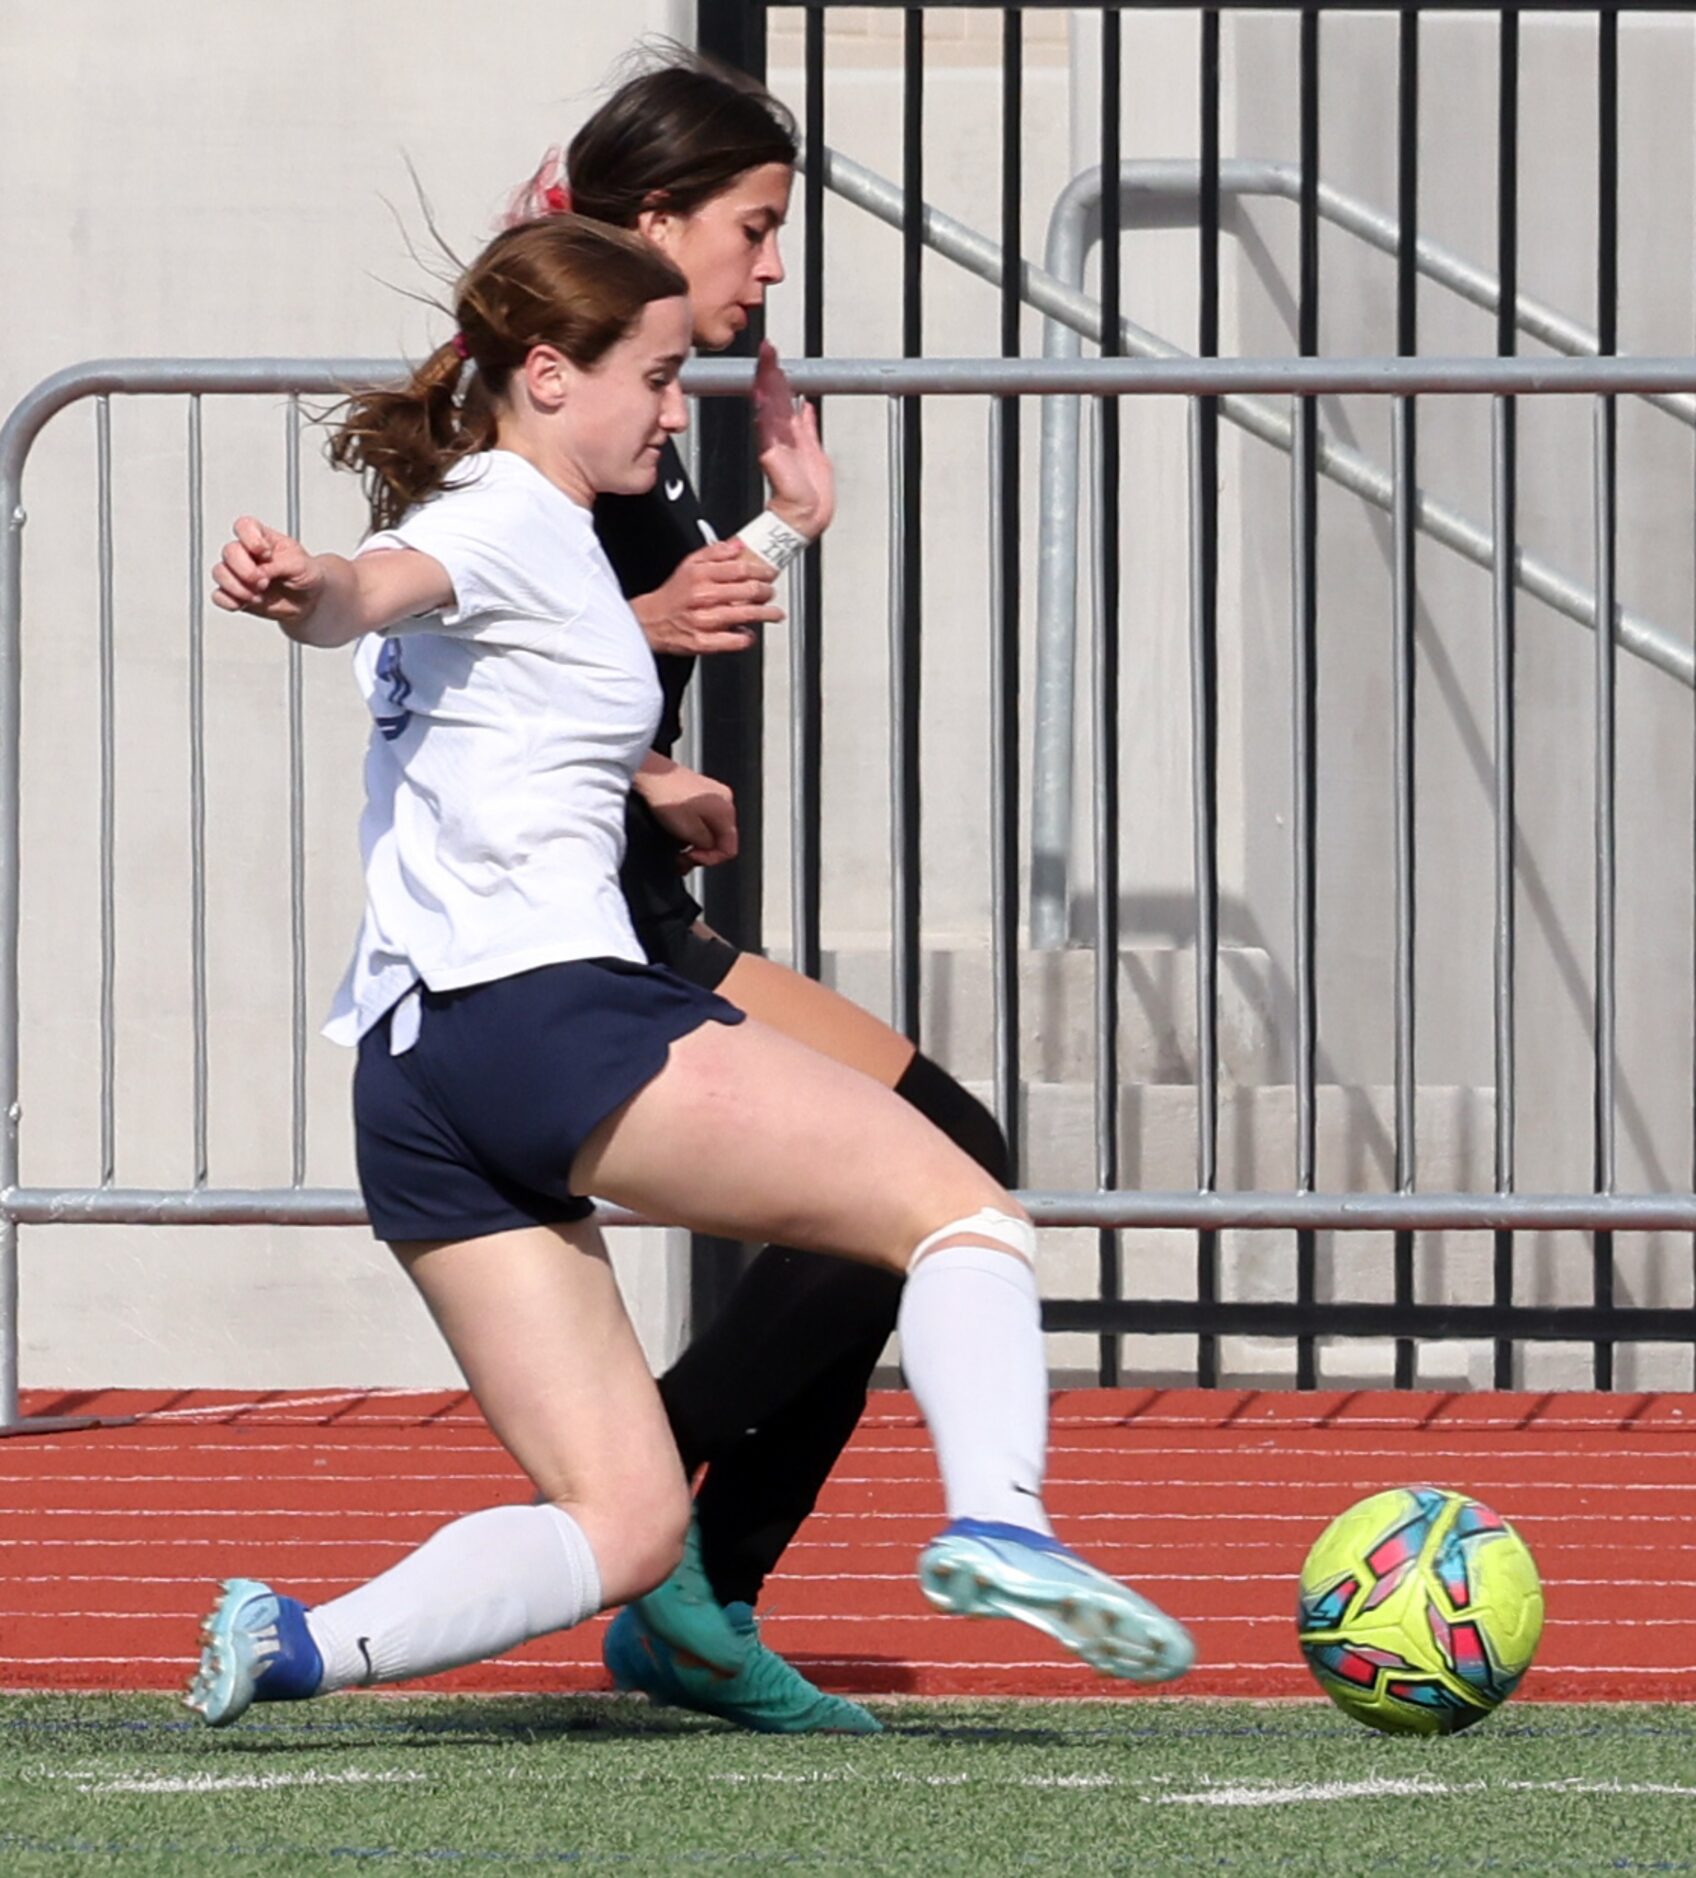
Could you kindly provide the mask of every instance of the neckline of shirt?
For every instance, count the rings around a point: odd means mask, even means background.
[[[450,482],[443,493],[474,486],[479,477],[493,469],[499,474],[506,474],[510,467],[520,480],[528,482],[551,498],[567,513],[592,530],[593,524],[592,509],[581,505],[526,457],[510,449],[495,447],[466,461],[480,465],[475,473],[460,481]]]

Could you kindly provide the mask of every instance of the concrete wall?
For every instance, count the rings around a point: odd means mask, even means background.
[[[80,356],[147,353],[368,355],[420,350],[442,329],[407,293],[431,289],[406,238],[425,238],[403,154],[424,182],[439,227],[463,251],[487,230],[507,186],[589,110],[628,36],[682,23],[661,3],[615,21],[580,4],[513,5],[488,38],[485,13],[445,0],[292,8],[285,43],[248,44],[272,16],[258,6],[175,7],[138,41],[132,12],[84,0],[0,17],[5,69],[30,76],[0,127],[12,186],[0,203],[0,407],[49,370]],[[25,1234],[25,1381],[255,1384],[438,1381],[446,1354],[365,1234],[29,1229]],[[183,1185],[192,1176],[186,694],[191,569],[181,404],[121,403],[114,412],[118,745],[118,1156],[121,1183]],[[99,930],[93,420],[86,408],[58,420],[38,447],[26,551],[25,1179],[34,1184],[99,1178]],[[1184,412],[1175,402],[1125,406],[1122,783],[1123,1074],[1117,1123],[1128,1182],[1164,1187],[1194,1182],[1194,1065]],[[1278,1187],[1292,1172],[1288,463],[1228,430],[1221,468],[1221,862],[1226,1083],[1222,1180]],[[1322,1185],[1390,1184],[1391,1104],[1388,534],[1381,519],[1328,491],[1321,506],[1320,1040]],[[1422,550],[1419,621],[1419,1178],[1424,1186],[1490,1186],[1494,1103],[1490,1047],[1488,580],[1436,549]],[[286,1181],[290,1172],[286,662],[259,630],[211,615],[208,630],[211,1176],[216,1184]],[[980,1083],[989,1073],[987,424],[979,402],[936,400],[925,418],[925,1046]],[[1519,1184],[1583,1187],[1590,1179],[1590,638],[1529,603],[1522,619]],[[1624,662],[1620,685],[1620,1169],[1622,1186],[1688,1184],[1692,812],[1690,697],[1661,675]],[[881,406],[836,401],[829,424],[845,493],[826,559],[825,941],[837,982],[888,1009],[887,443]],[[1638,352],[1688,350],[1693,31],[1684,9],[1623,27],[1621,345]],[[1588,319],[1593,303],[1593,26],[1533,15],[1524,24],[1523,289]],[[1422,111],[1423,228],[1470,260],[1493,253],[1494,23],[1463,14],[1427,23]],[[315,1016],[339,972],[358,900],[352,816],[362,727],[340,659],[305,660],[308,854],[306,984]],[[1090,952],[1075,948],[1026,960],[1027,1179],[1032,1186],[1092,1185]],[[1691,432],[1638,405],[1620,415],[1622,598],[1688,639],[1692,614]],[[929,15],[926,179],[932,201],[975,227],[998,225],[1000,21]],[[1027,10],[1027,254],[1037,255],[1054,197],[1095,148],[1098,29]],[[1325,179],[1386,207],[1394,202],[1394,23],[1328,17],[1324,29]],[[885,174],[899,175],[900,19],[877,8],[831,14],[826,136]],[[1126,157],[1195,156],[1196,25],[1165,13],[1126,15],[1123,145]],[[826,350],[861,356],[899,351],[899,237],[837,200],[829,204]],[[1294,28],[1263,17],[1226,19],[1225,155],[1293,160],[1297,150]],[[1279,204],[1245,210],[1225,240],[1225,348],[1293,352],[1296,213]],[[1526,407],[1521,492],[1525,544],[1588,573],[1587,414]],[[207,540],[240,508],[281,506],[283,414],[265,400],[207,406]],[[1328,232],[1322,246],[1325,351],[1393,349],[1393,267]],[[1169,227],[1126,236],[1126,313],[1182,345],[1196,322],[1194,231]],[[1420,467],[1430,490],[1487,519],[1488,461],[1480,406],[1427,399]],[[774,948],[787,944],[787,635],[769,636],[768,903]],[[935,354],[992,352],[999,338],[996,292],[933,259],[926,267],[926,345]],[[314,1036],[308,1047],[308,1180],[351,1181],[345,1060]],[[669,1352],[682,1329],[676,1248],[644,1243],[621,1256],[652,1355]],[[1624,1297],[1689,1300],[1688,1249],[1655,1241],[1620,1245]],[[357,494],[306,449],[303,526],[310,539],[351,541]],[[1488,1296],[1488,1245],[1421,1241],[1423,1295]],[[1371,1237],[1323,1247],[1324,1286],[1338,1295],[1383,1295],[1388,1249]],[[1523,1241],[1524,1296],[1582,1297],[1587,1248]],[[1420,324],[1431,352],[1492,349],[1487,317],[1427,289]],[[1230,1285],[1247,1296],[1289,1284],[1291,1251],[1277,1236],[1228,1242]],[[1186,1286],[1190,1240],[1127,1238],[1127,1283],[1160,1291]],[[1093,1239],[1055,1234],[1044,1264],[1053,1295],[1092,1288]],[[803,98],[799,13],[774,13],[773,84],[799,108]],[[1089,932],[1087,734],[1079,737],[1074,932]],[[1326,406],[1324,422],[1385,457],[1388,419],[1359,399]],[[1175,1374],[1189,1364],[1186,1340],[1127,1339],[1133,1371]],[[1687,1380],[1688,1358],[1626,1352],[1624,1385]],[[1037,516],[1026,494],[1026,798]],[[1431,1349],[1433,1381],[1482,1380],[1483,1352]],[[1231,1346],[1236,1374],[1289,1374],[1289,1353]],[[1529,1381],[1582,1381],[1576,1352],[1536,1354]],[[1327,1353],[1327,1375],[1379,1375],[1387,1353]],[[798,350],[799,293],[778,294],[771,329]],[[1036,410],[1026,416],[1026,492],[1036,489]],[[1088,1363],[1089,1339],[1060,1339],[1061,1363]],[[1087,726],[1087,670],[1079,673],[1079,727]]]
[[[0,205],[0,409],[63,364],[97,355],[416,355],[440,339],[442,317],[417,301],[441,289],[409,164],[447,241],[468,256],[492,227],[509,188],[593,109],[609,71],[639,33],[691,33],[694,9],[678,0],[640,0],[611,14],[575,0],[512,0],[494,11],[462,0],[305,0],[289,7],[197,0],[140,9],[119,0],[68,0],[63,6],[0,8],[0,165],[9,182]],[[22,1233],[24,1383],[390,1384],[451,1382],[453,1365],[410,1289],[366,1231],[58,1229]],[[187,729],[189,598],[206,580],[188,561],[184,403],[121,399],[113,409],[117,830],[117,1181],[177,1187],[192,1180]],[[23,1170],[26,1182],[92,1184],[100,1178],[97,635],[93,410],[85,404],[55,422],[37,448],[26,483]],[[286,1185],[291,1161],[286,657],[273,635],[206,609],[211,1181]],[[354,824],[363,713],[340,655],[305,660],[309,1184],[353,1184],[347,1056],[315,1035],[353,934],[359,892]],[[240,510],[282,515],[285,412],[274,399],[207,404],[206,561]],[[656,1357],[677,1341],[676,1243],[645,1233],[618,1255]],[[361,510],[351,479],[331,477],[306,433],[304,524],[309,539],[351,545]]]

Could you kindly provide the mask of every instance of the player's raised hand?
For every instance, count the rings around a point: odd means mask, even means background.
[[[773,585],[764,567],[735,539],[708,544],[685,558],[661,587],[632,601],[632,608],[655,652],[689,655],[741,650],[754,644],[753,625],[783,620],[784,610],[773,603]]]
[[[773,512],[808,539],[816,539],[832,521],[835,505],[834,470],[820,440],[815,406],[797,398],[769,340],[760,349],[752,394],[760,465],[771,487]]]
[[[227,543],[212,570],[214,604],[226,611],[247,611],[289,629],[306,621],[322,595],[325,577],[320,562],[291,537],[249,516],[242,516],[234,523],[234,538]]]

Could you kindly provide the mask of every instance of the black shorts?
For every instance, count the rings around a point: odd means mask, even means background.
[[[636,923],[634,930],[651,963],[666,968],[701,990],[716,991],[740,955],[737,948],[714,932],[698,930],[696,917]]]
[[[588,1216],[591,1202],[570,1188],[570,1168],[593,1129],[663,1069],[672,1042],[709,1022],[740,1023],[743,1014],[723,1000],[662,969],[607,958],[558,964],[455,991],[419,990],[423,1009],[418,1040],[400,1055],[391,1054],[392,1010],[361,1039],[353,1084],[359,1179],[375,1233],[386,1241],[463,1239],[530,1225],[566,1222]]]
[[[632,791],[626,803],[626,848],[620,874],[620,886],[638,935],[646,925],[690,924],[701,917],[700,905],[689,892],[678,866],[680,843],[662,827],[640,796]]]
[[[715,991],[739,955],[736,948],[720,937],[695,931],[703,910],[689,892],[677,868],[678,844],[658,824],[639,797],[632,793],[627,805],[627,845],[620,881],[637,938],[652,965],[664,966],[697,987]]]

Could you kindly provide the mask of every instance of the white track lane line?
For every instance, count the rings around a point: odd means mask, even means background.
[[[988,1675],[1035,1671],[1099,1680],[1086,1665],[1057,1656],[1038,1659],[1009,1659],[995,1662],[959,1659],[901,1659],[900,1669]],[[1540,1686],[1557,1677],[1600,1676],[1629,1679],[1696,1675],[1696,1665],[1592,1665],[1539,1662],[1533,1670]],[[156,1665],[184,1671],[190,1664],[186,1656],[104,1655],[0,1656],[0,1670],[83,1665]],[[474,1666],[478,1669],[545,1674],[601,1668],[598,1658],[583,1657],[500,1658]],[[1192,1673],[1211,1675],[1230,1673],[1282,1673],[1301,1683],[1307,1674],[1301,1665],[1285,1657],[1268,1661],[1202,1661]],[[862,1656],[807,1656],[808,1668],[866,1669],[869,1660]]]
[[[162,1575],[113,1572],[109,1573],[55,1573],[0,1576],[0,1585],[63,1584],[210,1586],[214,1581],[201,1573]],[[1263,1584],[1285,1590],[1296,1575],[1293,1569],[1236,1573],[1209,1571],[1160,1572],[1138,1570],[1134,1575],[1137,1584]],[[772,1584],[777,1587],[817,1584],[908,1584],[914,1582],[914,1572],[809,1572],[785,1570],[773,1575]],[[1544,1588],[1573,1589],[1643,1588],[1657,1590],[1696,1590],[1696,1578],[1581,1578],[1541,1574]],[[313,1580],[294,1575],[294,1584],[322,1589],[341,1583],[331,1579]]]

